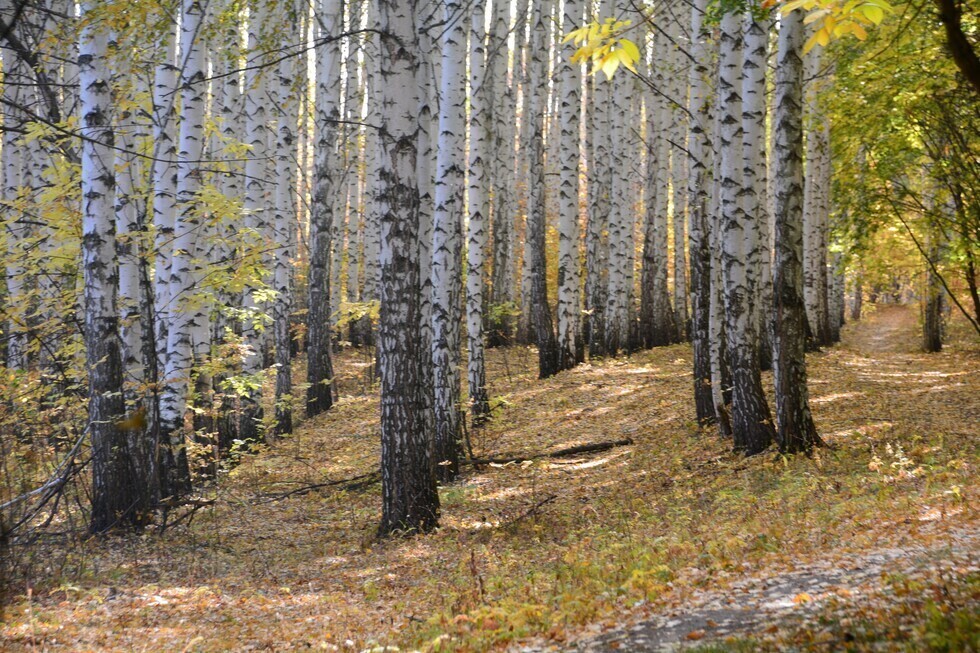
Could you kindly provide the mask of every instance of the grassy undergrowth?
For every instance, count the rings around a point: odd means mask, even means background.
[[[739,458],[713,432],[699,432],[693,422],[689,347],[673,346],[587,366],[538,382],[533,352],[520,349],[490,351],[494,420],[469,435],[476,454],[531,454],[591,442],[632,438],[636,444],[582,457],[468,469],[459,483],[441,489],[442,527],[432,535],[380,542],[373,539],[381,507],[378,486],[343,491],[329,486],[279,499],[286,492],[375,470],[379,453],[376,392],[357,383],[341,384],[342,401],[329,415],[301,424],[294,436],[269,445],[226,474],[206,494],[217,502],[161,535],[119,536],[67,544],[45,539],[23,553],[26,572],[0,632],[3,649],[170,650],[320,649],[358,651],[384,645],[433,650],[491,650],[530,637],[554,643],[684,603],[702,589],[722,589],[739,578],[885,546],[940,545],[956,530],[975,530],[980,412],[980,347],[963,332],[954,332],[952,345],[939,355],[914,352],[914,316],[904,309],[889,309],[847,328],[843,345],[809,357],[814,418],[830,446],[810,459],[767,453],[751,459]],[[927,606],[906,611],[926,633],[976,616],[976,577],[955,589],[966,613],[944,610],[933,628]],[[889,612],[907,610],[900,600],[881,608],[867,641],[892,636]],[[348,354],[339,366],[365,365],[364,355]]]

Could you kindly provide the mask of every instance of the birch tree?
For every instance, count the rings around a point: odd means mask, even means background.
[[[167,486],[170,492],[189,491],[190,481],[184,444],[183,421],[188,397],[190,378],[195,359],[206,355],[209,345],[208,313],[203,299],[195,296],[196,282],[200,277],[200,261],[198,242],[201,226],[201,212],[197,202],[202,180],[203,130],[205,115],[205,66],[200,40],[203,26],[203,7],[198,0],[183,0],[181,29],[181,117],[179,130],[176,197],[179,208],[174,227],[174,249],[171,260],[169,292],[172,310],[168,334],[164,389],[161,398],[161,430],[170,440],[170,446],[176,457],[175,468],[167,470]]]
[[[381,199],[383,203],[381,257],[381,312],[378,343],[381,374],[381,430],[382,518],[378,533],[386,535],[398,532],[429,531],[438,524],[439,502],[434,473],[432,453],[419,403],[420,370],[429,361],[429,353],[421,347],[419,308],[420,299],[418,229],[419,195],[417,180],[420,68],[415,12],[418,8],[414,1],[379,0],[379,25],[381,32],[381,91],[382,121],[378,129],[384,152],[381,170]]]
[[[441,80],[432,251],[432,349],[434,377],[435,458],[439,480],[450,481],[458,475],[461,434],[459,409],[460,303],[462,239],[461,229],[464,215],[465,108],[466,96],[465,69],[467,56],[466,41],[468,22],[461,3],[456,0],[443,2],[445,27],[441,30]]]
[[[84,289],[84,334],[89,383],[88,426],[92,447],[92,507],[89,526],[91,532],[100,533],[120,525],[139,525],[148,517],[150,479],[137,477],[134,472],[145,467],[132,459],[125,432],[118,426],[125,412],[123,389],[123,368],[117,299],[118,266],[113,218],[113,132],[110,119],[112,110],[110,76],[107,66],[107,35],[100,24],[86,21],[79,37],[79,74],[81,130],[82,245]],[[83,20],[89,17],[96,6],[84,1],[80,7]]]
[[[584,360],[584,349],[581,337],[581,311],[579,255],[579,188],[581,85],[581,66],[570,61],[575,46],[569,42],[563,49],[560,68],[556,73],[559,81],[560,115],[559,153],[560,159],[559,205],[558,306],[558,369],[570,369]],[[567,33],[579,27],[583,18],[583,4],[577,0],[566,0],[563,5],[562,30]]]
[[[690,260],[690,287],[692,316],[690,333],[693,352],[694,396],[698,423],[705,426],[715,420],[711,382],[710,309],[710,244],[707,230],[709,151],[707,140],[709,119],[708,82],[710,50],[706,42],[707,36],[702,23],[708,0],[695,0],[691,8],[692,66],[690,72],[690,92],[688,102],[691,124],[687,140],[687,147],[690,159],[688,165],[688,231]]]
[[[649,88],[646,97],[647,125],[646,129],[647,147],[647,182],[645,192],[645,217],[641,277],[641,305],[640,320],[641,336],[646,347],[661,346],[671,344],[676,340],[677,330],[668,287],[668,274],[669,270],[667,220],[668,198],[668,152],[669,144],[663,132],[667,110],[664,99],[658,88],[663,86],[665,80],[663,64],[665,47],[663,34],[654,34],[650,44],[651,75],[657,88]]]
[[[809,452],[822,442],[816,430],[809,407],[805,353],[806,317],[803,293],[803,181],[802,176],[803,124],[802,120],[803,86],[802,50],[804,34],[802,12],[795,11],[782,15],[779,34],[774,124],[775,228],[774,313],[774,374],[778,423],[777,442],[783,453]]]
[[[331,280],[330,267],[331,239],[333,231],[334,190],[337,183],[334,170],[340,106],[340,87],[337,81],[340,71],[340,41],[336,36],[341,24],[341,0],[320,0],[317,13],[318,35],[322,42],[317,51],[316,82],[315,161],[314,197],[310,219],[310,244],[308,290],[308,350],[306,415],[313,417],[329,409],[333,403],[331,345]]]
[[[530,266],[530,296],[524,299],[531,314],[530,324],[538,347],[539,363],[539,378],[546,378],[558,372],[558,352],[547,294],[547,281],[545,251],[545,171],[544,148],[544,112],[547,65],[546,55],[547,21],[552,6],[550,0],[544,0],[535,6],[532,23],[531,56],[529,86],[530,97],[528,118],[529,134],[528,146],[531,151],[526,239],[529,243],[530,253],[528,262]]]
[[[489,207],[488,195],[489,179],[488,174],[489,140],[488,125],[490,117],[486,69],[487,60],[486,53],[485,4],[478,1],[472,7],[469,36],[469,90],[470,96],[468,198],[466,313],[468,356],[467,368],[469,396],[473,423],[477,424],[489,414],[484,355],[485,254],[487,246]]]
[[[725,297],[727,352],[732,379],[731,426],[735,449],[748,455],[758,454],[768,447],[774,436],[768,404],[764,394],[758,357],[757,321],[752,309],[753,291],[759,284],[755,272],[750,266],[754,253],[759,216],[757,210],[750,215],[744,211],[746,190],[743,180],[745,169],[741,128],[742,104],[741,76],[743,68],[740,16],[734,12],[727,12],[720,23],[719,99],[720,125],[720,215],[716,223],[723,242],[722,257]]]

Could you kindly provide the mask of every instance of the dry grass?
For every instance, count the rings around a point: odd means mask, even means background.
[[[591,624],[611,623],[680,603],[700,588],[718,588],[743,575],[804,564],[806,560],[891,544],[940,540],[952,529],[975,529],[980,408],[980,345],[956,324],[948,350],[931,356],[914,352],[915,315],[903,308],[888,308],[847,329],[842,346],[810,356],[811,396],[817,425],[832,447],[812,458],[785,459],[771,452],[749,460],[734,456],[713,433],[699,433],[693,422],[689,347],[673,346],[579,368],[538,382],[533,351],[517,349],[491,351],[489,376],[495,412],[490,424],[470,435],[477,454],[529,453],[628,436],[637,444],[579,458],[467,470],[460,483],[441,489],[442,528],[432,535],[377,543],[373,538],[381,507],[378,486],[347,492],[327,488],[278,501],[273,496],[310,484],[357,476],[375,470],[379,453],[377,394],[363,390],[361,371],[371,359],[353,351],[340,357],[342,402],[326,416],[301,424],[294,435],[248,457],[208,492],[217,502],[165,534],[94,539],[72,548],[37,544],[30,559],[31,595],[24,590],[7,612],[0,638],[4,650],[288,650],[297,649],[362,650],[381,644],[445,650],[484,650],[532,636],[561,643]]]

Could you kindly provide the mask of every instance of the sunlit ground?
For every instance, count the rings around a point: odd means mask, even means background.
[[[689,347],[683,344],[589,365],[538,382],[535,353],[527,349],[490,350],[488,358],[493,421],[468,433],[476,456],[526,455],[594,442],[632,438],[636,444],[577,457],[466,469],[459,483],[441,489],[442,529],[431,535],[379,543],[373,538],[381,507],[377,484],[346,492],[330,486],[280,499],[286,492],[372,472],[379,457],[377,397],[368,380],[369,353],[345,350],[338,361],[340,402],[328,415],[300,425],[295,434],[246,459],[203,494],[217,502],[161,534],[88,540],[43,540],[29,550],[14,550],[25,575],[0,634],[4,650],[139,650],[172,651],[329,649],[360,651],[378,644],[482,651],[533,635],[557,643],[575,636],[588,623],[608,624],[680,604],[701,587],[721,588],[739,577],[873,547],[939,540],[955,529],[975,530],[980,404],[980,345],[957,321],[953,323],[950,346],[941,354],[917,354],[913,309],[883,307],[860,324],[846,327],[842,345],[810,356],[811,404],[819,429],[832,447],[807,460],[768,453],[749,460],[734,456],[713,432],[699,433],[694,425]]]

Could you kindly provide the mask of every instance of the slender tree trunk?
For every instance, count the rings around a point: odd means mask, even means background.
[[[643,342],[646,347],[664,346],[676,342],[678,332],[668,286],[669,267],[667,213],[668,209],[668,162],[669,143],[665,133],[666,101],[656,89],[650,89],[647,94],[647,177],[645,206],[646,210],[641,278],[641,302],[640,325]],[[656,86],[662,87],[666,79],[663,63],[665,47],[663,34],[655,34],[653,38],[652,73]]]
[[[935,353],[942,350],[943,323],[943,290],[942,283],[936,273],[930,269],[926,274],[925,290],[923,294],[922,313],[923,332],[922,337],[922,347],[925,352]],[[926,244],[929,254],[929,259],[934,265],[938,265],[941,258],[941,250],[936,236],[930,235],[930,243]]]
[[[6,298],[8,318],[4,330],[6,338],[6,367],[12,370],[27,370],[28,333],[26,323],[23,297],[26,291],[24,258],[28,244],[29,229],[21,211],[17,209],[17,201],[22,189],[22,175],[24,167],[25,150],[18,142],[21,137],[16,129],[25,121],[20,111],[13,107],[22,104],[29,83],[24,64],[13,49],[4,47],[2,51],[4,79],[2,87],[4,129],[2,133],[2,149],[0,155],[3,176],[4,226],[7,253],[5,262],[6,286]]]
[[[487,248],[488,186],[487,164],[489,135],[487,127],[491,97],[487,88],[485,38],[485,4],[478,2],[473,5],[469,34],[470,98],[468,196],[468,227],[466,317],[468,344],[468,388],[473,423],[478,424],[490,413],[486,386],[484,354],[485,253]]]
[[[803,136],[802,132],[803,76],[802,48],[804,37],[802,11],[794,11],[781,17],[776,75],[774,130],[775,219],[774,326],[774,370],[778,424],[777,439],[780,450],[785,453],[808,452],[821,443],[809,407],[805,356],[806,318],[803,294],[803,193],[802,164]]]
[[[584,350],[581,344],[581,312],[579,255],[579,187],[581,87],[581,66],[569,60],[575,49],[573,43],[567,43],[562,50],[560,67],[557,72],[560,88],[560,118],[559,157],[561,161],[559,201],[558,316],[558,369],[570,369],[582,361]],[[562,30],[567,33],[579,27],[583,18],[583,4],[578,0],[565,0]]]
[[[310,227],[310,267],[308,283],[308,319],[307,416],[312,417],[326,411],[333,405],[332,382],[330,299],[331,295],[330,255],[333,220],[333,197],[336,184],[334,161],[338,130],[340,87],[336,80],[340,73],[340,40],[332,40],[321,45],[317,52],[315,182]],[[321,0],[318,9],[319,38],[323,39],[336,35],[341,25],[341,0]]]
[[[550,0],[542,0],[534,9],[532,25],[529,91],[531,95],[527,118],[529,126],[529,139],[526,146],[530,148],[528,211],[526,240],[529,248],[530,295],[523,298],[531,316],[530,326],[538,348],[540,378],[546,378],[558,372],[558,353],[547,292],[547,281],[545,247],[545,232],[546,224],[545,207],[544,112],[547,65],[546,55],[547,21],[552,6]]]
[[[748,12],[743,19],[744,61],[741,82],[742,109],[741,122],[743,132],[742,145],[742,171],[743,177],[742,206],[751,228],[746,230],[746,264],[751,280],[748,297],[758,345],[758,359],[762,370],[771,368],[771,343],[769,335],[771,324],[771,272],[769,238],[769,213],[766,193],[767,181],[766,142],[765,134],[766,106],[765,93],[769,35],[768,18],[761,22]]]
[[[381,199],[383,203],[381,263],[381,319],[379,331],[379,353],[381,372],[381,426],[382,518],[378,533],[429,531],[438,524],[439,504],[431,448],[419,400],[420,370],[428,365],[428,350],[423,349],[420,335],[419,222],[419,195],[417,181],[420,75],[418,39],[413,13],[416,9],[415,1],[379,0],[379,27],[385,36],[381,40],[381,92],[382,120],[379,133],[383,148]]]
[[[707,0],[695,0],[691,10],[692,47],[691,54],[694,61],[690,74],[689,110],[691,115],[691,124],[687,142],[690,160],[688,166],[690,283],[692,317],[690,333],[693,349],[694,394],[697,418],[699,425],[709,425],[716,419],[712,395],[710,329],[710,247],[707,223],[710,148],[707,141],[707,126],[709,122],[708,83],[710,52],[706,42],[708,37],[702,26],[703,16],[707,6]]]
[[[296,210],[295,161],[297,156],[295,135],[297,100],[295,93],[296,58],[288,55],[279,62],[275,96],[278,109],[275,155],[276,159],[275,215],[274,219],[275,257],[273,288],[276,294],[273,307],[273,327],[275,343],[276,380],[275,391],[275,434],[280,435],[291,433],[293,429],[291,404],[292,400],[291,336],[290,319],[292,308],[292,272],[295,255]],[[286,33],[293,34],[299,31],[297,16],[293,7],[286,5],[284,21]]]
[[[861,315],[863,302],[863,276],[860,270],[858,270],[855,276],[853,294],[853,298],[851,306],[850,316],[852,321],[857,321],[861,319]]]
[[[827,298],[827,244],[826,239],[829,203],[829,128],[819,105],[819,95],[824,85],[819,77],[826,72],[821,69],[821,53],[824,48],[816,47],[804,56],[805,101],[804,110],[804,122],[806,130],[805,147],[804,210],[804,277],[807,318],[817,346],[830,344]]]
[[[181,31],[181,116],[178,145],[176,201],[181,208],[174,222],[174,248],[171,260],[169,291],[171,314],[167,345],[166,369],[161,404],[161,432],[170,438],[170,447],[176,458],[163,475],[169,494],[190,491],[190,482],[184,438],[183,425],[195,355],[207,345],[207,313],[202,299],[191,297],[195,292],[200,263],[198,245],[201,217],[197,201],[202,179],[203,131],[205,108],[205,70],[201,44],[203,21],[203,8],[198,0],[183,0]]]
[[[460,398],[460,305],[462,237],[461,228],[465,209],[464,196],[465,126],[466,82],[465,80],[467,20],[463,5],[456,0],[447,0],[443,3],[446,27],[441,30],[441,84],[432,255],[433,296],[432,301],[432,351],[435,387],[435,457],[438,478],[445,483],[458,477],[461,447]]]
[[[508,344],[513,333],[513,319],[510,313],[515,298],[513,285],[514,273],[513,228],[516,199],[514,184],[515,173],[514,160],[516,83],[519,70],[515,67],[509,76],[509,59],[508,36],[510,32],[510,5],[506,2],[493,2],[493,22],[489,54],[493,76],[493,131],[492,259],[488,345],[493,346]],[[520,58],[515,58],[516,65]]]
[[[670,136],[673,143],[669,147],[672,201],[673,263],[673,299],[674,321],[677,340],[681,342],[689,340],[689,330],[687,262],[685,251],[686,239],[685,226],[687,203],[688,153],[680,146],[690,128],[685,108],[688,102],[689,88],[688,61],[680,49],[688,44],[679,18],[684,14],[680,12],[672,16],[670,32],[673,42],[668,45],[668,58],[671,67],[670,102],[667,108],[670,113]]]

